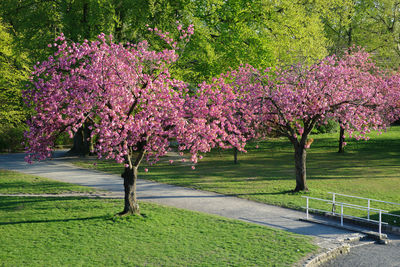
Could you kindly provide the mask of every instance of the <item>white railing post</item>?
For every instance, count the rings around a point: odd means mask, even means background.
[[[382,210],[379,210],[379,236],[381,239],[381,232],[382,218]]]
[[[343,203],[341,203],[341,226],[343,226]]]
[[[335,193],[333,193],[332,200],[332,213],[335,214]]]
[[[368,214],[367,219],[370,220],[370,199],[368,199]]]
[[[309,199],[310,198],[306,197],[306,219],[309,219]]]

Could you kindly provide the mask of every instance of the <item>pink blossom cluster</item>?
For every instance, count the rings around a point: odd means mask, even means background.
[[[383,129],[399,117],[398,100],[399,102],[398,76],[387,73],[379,70],[371,60],[368,53],[361,50],[346,55],[341,58],[334,56],[329,57],[311,66],[293,66],[288,69],[281,69],[266,72],[260,79],[264,80],[263,90],[259,91],[259,82],[249,82],[248,86],[254,89],[254,98],[259,99],[259,103],[254,105],[258,115],[258,121],[262,122],[263,128],[268,132],[274,131],[288,137],[292,142],[307,148],[307,137],[315,125],[327,123],[328,120],[337,120],[346,131],[357,138],[366,138],[365,134],[372,129],[376,130]]]
[[[214,79],[209,83],[204,82],[200,84],[195,94],[187,98],[184,106],[187,122],[185,131],[186,135],[182,135],[177,139],[181,144],[180,149],[192,152],[192,162],[197,163],[199,152],[205,153],[216,147],[225,149],[234,147],[241,151],[245,151],[245,146],[248,141],[257,136],[260,123],[257,119],[256,104],[256,95],[262,88],[261,81],[256,82],[254,73],[258,73],[256,69],[247,65],[220,75],[220,77]],[[249,83],[253,83],[250,88]]]
[[[60,132],[67,131],[72,136],[84,124],[90,125],[91,135],[95,142],[95,151],[99,156],[114,159],[118,162],[123,162],[126,155],[140,148],[147,152],[148,159],[152,158],[156,160],[167,152],[169,145],[169,140],[183,133],[185,122],[182,108],[184,104],[188,86],[184,82],[171,78],[168,69],[170,65],[177,60],[178,56],[174,49],[166,49],[160,52],[153,51],[146,41],[133,45],[116,44],[102,33],[97,41],[68,44],[63,35],[58,37],[54,46],[58,50],[48,60],[36,65],[32,74],[32,86],[23,91],[26,102],[34,108],[35,113],[28,123],[30,130],[26,133],[28,161],[44,159],[49,156],[56,137]]]
[[[148,27],[148,30],[152,32],[158,36],[174,49],[177,50],[179,49],[178,44],[178,42],[174,40],[169,32],[164,32],[156,27],[154,28]],[[194,33],[194,26],[195,25],[191,24],[185,29],[184,29],[183,25],[178,22],[177,20],[176,25],[177,23],[177,28],[179,32],[179,39],[185,43],[189,42],[190,38]]]
[[[28,161],[35,159],[42,160],[50,156],[55,139],[60,132],[67,131],[72,135],[84,124],[90,125],[91,135],[95,142],[95,151],[99,156],[114,159],[118,162],[123,162],[128,154],[141,150],[146,151],[147,159],[155,162],[168,151],[171,139],[178,140],[180,150],[188,150],[192,155],[192,162],[196,163],[201,157],[200,153],[205,153],[216,147],[226,148],[234,147],[243,152],[248,140],[272,131],[285,135],[295,144],[307,148],[312,144],[306,139],[315,125],[325,123],[331,119],[338,120],[350,135],[357,132],[356,137],[363,137],[372,129],[383,129],[391,122],[399,117],[400,97],[399,93],[400,75],[386,73],[378,69],[363,50],[350,53],[341,58],[331,56],[311,66],[293,66],[288,69],[266,70],[262,73],[248,64],[220,75],[209,83],[202,82],[194,93],[190,93],[185,82],[171,78],[168,67],[178,59],[177,44],[166,32],[149,28],[172,47],[159,52],[154,51],[146,41],[136,44],[114,44],[111,37],[100,35],[97,41],[69,44],[62,34],[52,46],[58,50],[46,61],[36,65],[32,74],[32,85],[24,93],[25,101],[35,109],[35,113],[28,123],[30,131],[26,133]],[[193,33],[192,24],[186,30],[179,24],[180,39],[186,42]]]

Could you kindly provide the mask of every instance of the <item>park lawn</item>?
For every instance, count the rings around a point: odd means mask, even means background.
[[[367,141],[348,139],[344,154],[337,153],[338,141],[338,133],[311,135],[314,141],[307,153],[307,180],[310,191],[306,193],[295,193],[289,192],[295,187],[294,170],[294,155],[292,146],[286,138],[273,138],[260,142],[250,143],[247,147],[248,154],[239,154],[239,164],[233,164],[232,151],[214,151],[208,154],[196,166],[196,170],[191,170],[190,165],[175,162],[171,165],[165,160],[153,166],[143,165],[141,169],[148,168],[149,172],[140,172],[139,177],[145,179],[171,184],[232,195],[265,203],[298,209],[305,206],[305,200],[302,195],[321,198],[331,198],[330,192],[334,192],[383,200],[400,203],[400,126],[391,127],[385,134],[377,135],[375,131],[369,135],[371,139]],[[75,162],[79,166],[117,173],[122,173],[122,167],[110,161],[98,161],[95,167],[90,160]],[[399,213],[400,206],[377,205],[375,206]],[[344,212],[360,216],[366,216],[366,212],[353,210]],[[310,205],[315,208],[330,209],[311,200]],[[355,204],[366,205],[366,201],[351,201]],[[348,201],[344,198],[337,198],[338,201]]]
[[[142,216],[115,217],[114,214],[123,208],[123,200],[107,199],[93,199],[81,197],[12,197],[0,196],[0,266],[290,266],[300,261],[310,254],[317,252],[317,247],[312,244],[312,238],[230,219],[153,204],[141,202]],[[48,192],[45,186],[40,192]],[[0,189],[4,182],[0,181]],[[63,188],[68,186],[59,185]]]
[[[50,194],[69,193],[80,193],[95,192],[97,189],[76,185],[74,184],[64,183],[49,179],[32,175],[22,173],[8,170],[0,169],[0,194],[17,194],[21,193],[28,194],[37,194],[46,193]]]

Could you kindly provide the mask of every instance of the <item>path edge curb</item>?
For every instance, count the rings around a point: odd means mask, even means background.
[[[359,241],[364,237],[362,236],[359,236],[347,239],[346,240],[346,241],[342,243],[338,246],[334,248],[328,249],[321,253],[316,255],[312,255],[309,259],[306,260],[302,266],[305,267],[317,267],[324,263],[325,263],[337,257],[337,256],[346,254],[350,252],[351,245],[349,244],[354,243],[355,243]]]
[[[303,265],[303,267],[317,267],[326,262],[337,257],[337,256],[346,254],[350,252],[350,244],[346,243],[339,246],[335,248],[331,249],[330,249],[314,256],[307,260],[306,261]]]

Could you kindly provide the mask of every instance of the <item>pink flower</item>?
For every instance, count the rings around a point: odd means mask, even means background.
[[[194,170],[195,170],[195,166],[191,166],[191,169]]]
[[[172,164],[173,164],[174,161],[173,160],[169,160],[169,163]]]
[[[148,168],[146,168],[143,170],[147,173],[148,172]]]

